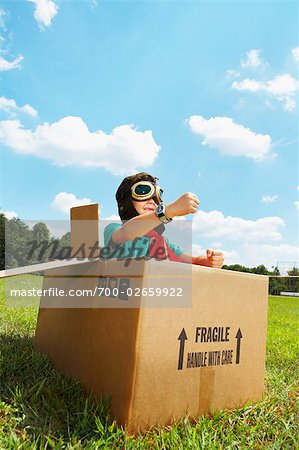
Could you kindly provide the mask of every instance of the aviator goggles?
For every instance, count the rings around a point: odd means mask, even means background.
[[[162,198],[163,190],[160,186],[154,184],[148,181],[140,181],[136,183],[131,187],[131,194],[132,198],[136,201],[144,201],[152,198],[157,202],[155,203],[159,204],[163,202]]]

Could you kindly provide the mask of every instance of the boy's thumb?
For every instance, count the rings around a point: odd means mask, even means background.
[[[206,249],[208,259],[210,257],[211,257],[213,252],[211,251],[213,250],[208,249],[207,251]]]

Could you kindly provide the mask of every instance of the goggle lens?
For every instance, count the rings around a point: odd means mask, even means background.
[[[131,192],[132,198],[136,200],[137,201],[144,201],[153,198],[156,203],[162,203],[163,201],[162,199],[163,189],[159,186],[147,181],[143,181],[145,182],[138,182],[131,187]]]
[[[135,193],[139,196],[143,196],[149,194],[151,190],[151,187],[148,185],[138,185],[135,189]]]

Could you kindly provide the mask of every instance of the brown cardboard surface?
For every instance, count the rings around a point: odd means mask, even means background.
[[[191,416],[195,417],[208,411],[239,406],[248,401],[259,401],[263,394],[266,334],[267,296],[267,278],[256,276],[193,266],[193,277],[192,308],[174,309],[142,309],[140,318],[137,365],[132,415],[128,424],[129,430],[146,429],[157,423],[164,424],[183,415],[186,409]],[[201,367],[187,368],[187,354],[193,352],[223,351],[233,349],[233,364],[215,365]],[[230,327],[229,342],[195,343],[195,327],[222,327]],[[177,368],[180,343],[178,339],[183,327],[188,338],[185,342],[183,366],[181,370]],[[240,362],[236,364],[236,350],[237,342],[236,335],[240,327],[242,335],[240,346]]]
[[[76,207],[71,208],[70,212],[71,218],[71,245],[74,252],[78,251],[83,244],[85,247],[85,251],[87,252],[89,248],[99,241],[99,217],[98,204],[92,204],[88,205]],[[95,259],[98,255],[98,251],[97,250],[94,254]]]
[[[264,380],[268,286],[268,277],[164,261],[149,260],[131,261],[129,265],[117,260],[95,260],[84,265],[46,271],[43,288],[88,289],[95,290],[95,297],[87,299],[80,297],[69,299],[50,295],[42,297],[36,332],[36,348],[49,355],[54,365],[64,374],[78,378],[86,391],[99,399],[104,395],[112,395],[111,408],[112,416],[132,433],[148,429],[158,424],[163,425],[187,414],[195,418],[209,411],[240,406],[249,401],[258,401],[263,397]],[[92,246],[98,239],[98,205],[89,205],[72,209],[72,246],[78,247],[84,242]],[[201,333],[195,330],[204,328],[213,330],[218,327],[229,330],[224,342],[201,342]],[[183,297],[145,295],[146,290],[159,287],[182,288]],[[109,289],[124,286],[123,282],[141,295],[126,297],[109,295]],[[210,352],[221,352],[209,360]],[[222,358],[230,352],[231,358]],[[98,288],[103,288],[101,297]]]
[[[259,401],[263,396],[266,332],[267,296],[268,277],[193,266],[192,271],[192,304],[187,307],[157,307],[157,298],[154,307],[150,307],[141,296],[136,303],[139,307],[123,308],[125,301],[116,298],[104,297],[97,299],[97,308],[49,308],[52,301],[56,306],[59,299],[43,299],[39,315],[36,337],[37,348],[49,355],[54,365],[64,373],[79,378],[87,392],[92,392],[97,397],[112,394],[112,415],[131,432],[147,429],[157,424],[163,425],[186,414],[196,417],[208,411],[239,406],[248,401]],[[188,353],[218,351],[233,350],[233,363],[187,368]],[[132,279],[146,286],[150,285],[151,276],[161,270],[161,264],[169,266],[166,272],[177,271],[178,279],[184,264],[169,262],[159,262],[151,260],[138,264],[144,275]],[[229,327],[229,342],[195,342],[196,327]],[[121,261],[93,261],[88,268],[93,275],[97,272],[102,279],[123,270],[119,275],[126,276]],[[180,348],[179,336],[184,328],[186,336],[182,366],[178,371]],[[236,365],[237,331],[241,330],[239,363]],[[45,285],[53,285],[65,278],[45,278]],[[86,276],[75,280],[76,286],[86,286]],[[91,277],[88,282],[95,287],[98,278]],[[132,275],[132,265],[127,270]]]
[[[81,381],[86,391],[93,394],[98,398],[113,393],[111,405],[115,417],[121,423],[125,423],[128,416],[135,365],[136,341],[136,333],[140,309],[123,309],[121,315],[118,309],[83,307],[70,308],[60,307],[62,302],[61,298],[56,296],[45,296],[41,301],[36,332],[35,343],[38,350],[48,354],[54,366],[66,375],[75,377]],[[104,273],[104,262],[98,261],[86,264],[89,268],[82,277],[70,278],[71,272],[69,268],[50,270],[44,280],[44,289],[51,287],[65,290],[70,286],[74,289],[94,288],[99,280],[94,275],[97,267],[98,273]],[[84,304],[80,296],[77,305]],[[93,275],[88,278],[88,271]],[[115,300],[110,298],[110,304]]]

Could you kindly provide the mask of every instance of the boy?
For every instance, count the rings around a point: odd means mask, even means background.
[[[162,198],[163,191],[157,184],[157,178],[145,172],[141,172],[125,178],[120,185],[116,193],[116,198],[118,205],[118,211],[123,224],[112,223],[106,226],[104,233],[104,245],[113,248],[118,247],[122,249],[121,257],[142,257],[147,256],[156,258],[195,264],[217,268],[221,268],[223,264],[223,252],[207,250],[206,255],[196,256],[185,254],[181,248],[162,236],[165,229],[165,225],[175,217],[197,212],[199,202],[198,197],[192,193],[186,193],[170,204],[164,205]]]

